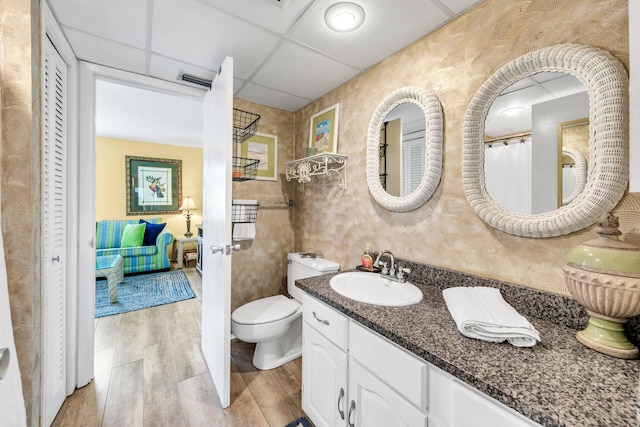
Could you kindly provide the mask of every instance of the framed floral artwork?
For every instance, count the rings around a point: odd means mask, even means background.
[[[339,117],[339,103],[328,108],[319,112],[311,117],[310,122],[310,134],[309,147],[313,149],[318,153],[337,153],[337,141]]]
[[[260,161],[258,165],[255,180],[277,181],[277,148],[278,140],[277,136],[258,132],[242,143],[241,154],[243,158],[255,159]]]
[[[179,208],[182,199],[181,186],[182,160],[150,158],[144,157],[126,156],[126,200],[127,215],[142,215],[168,213],[180,213]]]

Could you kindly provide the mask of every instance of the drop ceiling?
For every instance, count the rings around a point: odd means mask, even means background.
[[[324,13],[336,0],[48,0],[76,56],[81,60],[174,82],[181,71],[212,80],[225,57],[230,55],[234,60],[234,97],[288,111],[296,111],[450,20],[481,1],[475,0],[352,0],[365,10],[365,23],[352,33],[335,33],[324,24]]]

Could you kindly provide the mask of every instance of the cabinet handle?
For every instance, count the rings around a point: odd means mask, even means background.
[[[341,408],[341,402],[344,397],[344,395],[345,393],[343,388],[341,386],[340,391],[340,392],[337,404],[339,414],[340,414],[342,420],[344,420],[345,419],[345,415],[343,410]]]
[[[348,423],[349,427],[355,427],[355,424],[351,422],[351,417],[352,413],[355,409],[356,406],[355,401],[352,400],[351,403],[348,414]],[[355,417],[355,414],[354,415]]]
[[[315,311],[313,311],[313,315],[314,317],[317,321],[326,325],[328,325],[331,323],[328,320],[320,319],[317,315]]]

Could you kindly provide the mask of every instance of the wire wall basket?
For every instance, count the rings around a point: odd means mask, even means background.
[[[256,201],[235,201],[235,199],[232,203],[232,223],[255,223],[257,218],[257,212],[259,205]]]
[[[260,160],[256,159],[241,157],[233,157],[232,174],[232,181],[243,181],[255,179],[257,175],[257,171]]]
[[[233,111],[233,139],[235,143],[241,143],[245,141],[255,134],[257,131],[260,115],[234,108]]]

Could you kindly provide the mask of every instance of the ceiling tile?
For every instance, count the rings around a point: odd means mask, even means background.
[[[154,5],[152,39],[152,50],[165,56],[179,58],[185,62],[208,69],[217,70],[227,56],[234,57],[234,75],[240,78],[248,78],[275,48],[279,41],[279,37],[273,34],[194,0],[183,0],[179,2],[168,0],[155,0]]]
[[[292,112],[299,110],[311,102],[311,99],[302,98],[297,96],[288,94],[250,83],[249,83],[235,94],[236,97],[247,101],[272,107]]]
[[[277,0],[244,0],[240,1],[218,0],[197,0],[206,4],[240,18],[251,22],[261,27],[279,34],[285,34],[291,26],[312,2],[312,0],[297,0],[290,2],[288,6],[283,9]]]
[[[253,79],[255,83],[287,93],[294,94],[304,98],[315,99],[354,77],[358,74],[359,70],[341,63],[302,46],[287,41],[283,43],[270,59],[256,74]]]
[[[432,3],[424,0],[405,0],[399,2],[368,0],[355,0],[365,10],[365,21],[361,27],[350,33],[339,33],[328,28],[324,20],[325,11],[336,1],[330,0],[322,0],[317,2],[290,35],[292,39],[324,52],[352,66],[363,69],[381,61],[400,49],[408,45],[439,26],[450,18]]]
[[[142,50],[126,46],[119,43],[96,37],[64,26],[63,30],[78,59],[111,67],[140,74],[146,74],[146,59],[145,52]]]
[[[49,0],[60,23],[66,26],[87,32],[103,38],[110,39],[139,48],[144,49],[146,41],[147,1],[115,0]]]

